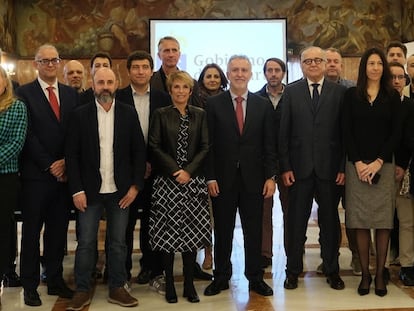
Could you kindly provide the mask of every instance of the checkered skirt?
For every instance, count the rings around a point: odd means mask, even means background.
[[[210,245],[211,237],[211,229],[208,202],[207,184],[204,177],[197,176],[193,178],[187,184],[182,185],[171,178],[163,176],[159,176],[154,180],[152,199],[152,205],[150,215],[150,245],[153,250],[171,252],[183,252],[194,251],[202,248],[206,245]]]

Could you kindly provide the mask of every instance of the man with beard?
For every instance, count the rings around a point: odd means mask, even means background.
[[[285,76],[286,70],[286,65],[280,58],[270,58],[265,61],[263,69],[264,75],[267,81],[267,83],[255,94],[257,94],[267,99],[271,102],[275,112],[275,121],[277,132],[279,127],[279,120],[277,117],[276,110],[283,93],[285,86],[282,82]],[[273,197],[271,197],[264,200],[263,213],[262,257],[262,267],[265,268],[272,264],[272,260],[273,252],[272,254],[273,238],[272,240],[273,232],[272,219]],[[288,188],[281,183],[278,183],[279,197],[281,204],[284,222],[284,227],[286,224],[286,216],[288,205]],[[287,245],[286,234],[284,234],[284,246],[286,250]],[[277,146],[277,138],[274,145]],[[286,227],[284,231],[286,233]]]
[[[99,221],[104,208],[107,220],[107,257],[109,296],[107,301],[126,307],[132,307],[138,305],[138,301],[128,293],[124,286],[127,280],[127,275],[124,263],[126,259],[126,252],[125,235],[128,222],[129,208],[139,192],[143,189],[145,168],[145,143],[137,114],[134,107],[115,101],[114,97],[118,82],[113,71],[109,68],[101,68],[94,73],[92,87],[96,101],[79,108],[74,114],[69,128],[66,146],[66,157],[70,192],[75,206],[79,211],[79,235],[75,261],[75,273],[76,291],[73,298],[67,306],[67,310],[80,310],[91,303],[91,286],[90,279],[94,269]]]

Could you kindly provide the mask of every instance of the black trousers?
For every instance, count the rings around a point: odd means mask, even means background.
[[[132,257],[134,236],[134,232],[137,219],[140,218],[140,247],[142,254],[140,261],[141,269],[151,271],[150,277],[153,278],[163,273],[163,256],[161,252],[153,251],[150,247],[149,228],[149,224],[151,201],[153,178],[149,177],[145,182],[144,188],[138,195],[136,199],[130,208],[128,225],[126,231],[127,256],[126,263],[126,268],[128,279],[131,279]]]
[[[0,248],[1,252],[0,261],[0,279],[3,274],[8,272],[11,258],[13,256],[12,251],[15,247],[15,237],[13,234],[15,227],[14,212],[17,207],[18,194],[19,190],[19,178],[17,173],[11,174],[0,174]]]
[[[316,197],[319,205],[318,210],[320,233],[319,242],[321,246],[321,256],[323,260],[325,274],[339,273],[338,255],[339,239],[340,239],[338,207],[338,191],[337,186],[334,180],[323,180],[314,175],[304,179],[296,179],[295,183],[289,188],[289,209],[287,215],[287,233],[289,242],[287,248],[287,274],[299,275],[303,270],[303,249],[306,238],[307,227],[312,207],[313,198]]]
[[[70,213],[71,199],[67,188],[67,184],[54,181],[22,181],[22,198],[21,202],[22,218],[22,235],[21,248],[20,269],[22,285],[25,290],[34,290],[39,286],[40,266],[40,255],[39,242],[42,226],[44,225],[43,239],[44,243],[43,250],[43,258],[47,273],[48,285],[53,284],[62,280],[63,268],[62,264],[67,237],[67,232]]]
[[[214,274],[215,280],[221,280],[226,281],[231,278],[232,272],[231,256],[236,213],[238,208],[240,216],[244,239],[245,271],[246,278],[250,281],[259,281],[263,279],[263,271],[261,267],[261,262],[263,203],[263,195],[260,193],[251,193],[244,185],[239,175],[238,181],[231,190],[224,191],[221,188],[219,196],[212,198],[214,222],[214,255],[215,267]]]

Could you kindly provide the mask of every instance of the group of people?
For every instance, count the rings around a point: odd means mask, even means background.
[[[126,307],[138,306],[138,300],[131,295],[128,284],[131,278],[133,241],[136,222],[140,218],[141,270],[137,277],[137,283],[148,284],[170,303],[178,302],[174,281],[174,253],[182,252],[184,283],[183,295],[192,304],[200,301],[193,282],[195,277],[214,280],[204,289],[204,295],[211,296],[228,289],[232,273],[231,252],[236,213],[239,212],[244,237],[245,275],[249,282],[249,290],[264,296],[273,296],[273,290],[263,279],[263,269],[272,262],[272,216],[273,196],[278,185],[284,220],[284,245],[287,258],[285,289],[296,289],[303,269],[303,255],[307,225],[313,202],[317,201],[322,263],[320,268],[331,288],[341,290],[345,285],[339,274],[338,260],[341,235],[338,206],[341,199],[346,212],[346,225],[354,273],[362,276],[357,292],[362,296],[369,293],[372,280],[369,268],[371,229],[375,230],[376,260],[375,295],[386,296],[388,240],[394,223],[394,210],[396,205],[402,231],[413,230],[413,209],[411,209],[411,225],[405,226],[412,200],[409,190],[402,193],[400,185],[406,178],[414,148],[412,122],[414,103],[402,96],[406,77],[404,66],[392,60],[389,65],[386,54],[378,48],[367,49],[362,56],[356,84],[340,78],[342,59],[338,50],[312,46],[304,49],[299,57],[304,78],[288,85],[282,83],[286,70],[285,62],[277,58],[266,59],[263,70],[267,84],[256,93],[249,91],[248,84],[252,76],[252,64],[246,55],[234,55],[228,59],[226,75],[217,64],[207,64],[197,81],[176,66],[181,54],[179,42],[173,37],[163,37],[158,43],[158,55],[162,62],[160,69],[154,73],[154,60],[146,51],[134,51],[128,57],[126,64],[130,81],[127,87],[119,89],[109,54],[97,53],[90,61],[92,84],[91,89],[83,90],[84,68],[78,61],[67,61],[63,71],[66,85],[57,81],[57,72],[61,60],[55,46],[46,44],[38,48],[33,63],[38,72],[37,79],[16,89],[14,96],[12,85],[4,70],[0,69],[0,181],[4,205],[0,238],[9,254],[2,256],[0,272],[6,273],[13,246],[13,211],[19,205],[22,211],[22,245],[20,259],[20,270],[25,305],[38,306],[42,304],[37,290],[40,280],[40,234],[43,226],[43,263],[47,276],[47,294],[69,299],[66,310],[81,310],[91,302],[92,279],[96,272],[98,226],[103,216],[106,221],[106,276],[109,288],[108,301]],[[71,206],[76,208],[77,246],[74,265],[76,290],[70,289],[63,280],[63,264]],[[414,285],[412,234],[409,247],[400,246],[401,278],[405,284]],[[214,276],[203,272],[196,261],[197,251],[205,248],[204,268],[210,269],[214,260]],[[404,198],[405,206],[399,212],[397,195]]]

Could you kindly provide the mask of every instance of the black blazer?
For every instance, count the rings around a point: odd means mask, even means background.
[[[89,103],[76,109],[71,120],[66,145],[65,152],[69,186],[71,194],[83,191],[87,194],[88,203],[92,203],[97,199],[101,185],[101,175],[99,170],[100,160],[99,139],[97,113],[97,108],[95,103]],[[145,168],[145,145],[137,114],[134,108],[119,101],[115,102],[115,117],[113,150],[114,162],[114,177],[119,196],[122,197],[126,194],[131,185],[137,185],[140,191],[143,189]]]
[[[169,95],[169,93],[166,84],[166,76],[164,72],[163,71],[162,66],[158,71],[154,72],[151,78],[150,85],[151,85],[151,89],[156,90],[162,91]],[[190,104],[194,106],[201,107],[202,107],[202,105],[199,94],[199,87],[197,81],[193,79],[194,84],[193,86],[192,93],[190,97]]]
[[[50,106],[49,102],[37,79],[32,82],[16,88],[16,94],[27,106],[29,121],[28,131],[24,147],[21,156],[20,170],[23,179],[42,180],[56,180],[47,170],[54,161],[64,158],[64,148],[65,134],[67,130],[69,118],[72,111],[78,103],[79,98],[77,92],[71,87],[58,83],[60,108],[60,120],[59,122]]]
[[[171,99],[169,95],[165,92],[150,88],[150,121],[154,111],[159,108],[171,105]],[[133,97],[132,87],[129,85],[122,89],[117,90],[116,94],[116,98],[124,103],[135,107]]]
[[[281,100],[281,117],[279,133],[279,160],[281,173],[292,171],[297,179],[307,178],[314,172],[320,179],[335,180],[338,172],[344,172],[344,152],[341,125],[341,118],[343,98],[345,87],[325,79],[321,91],[317,111],[313,110],[307,79],[302,79],[286,87]]]
[[[164,176],[171,177],[173,173],[180,169],[177,163],[177,155],[176,155],[178,144],[177,137],[178,137],[180,122],[180,112],[172,105],[167,107],[161,108],[155,111],[151,124],[149,134],[149,144],[151,156],[153,160],[153,164],[158,173]],[[209,147],[207,123],[206,112],[201,108],[188,105],[189,125],[188,136],[187,159],[187,164],[182,168],[192,176],[204,175],[204,161],[207,155]]]
[[[240,171],[244,183],[251,193],[262,192],[265,180],[276,174],[276,163],[275,130],[272,105],[262,97],[249,92],[247,101],[245,121],[242,136],[239,132],[234,106],[229,90],[218,95],[208,98],[206,107],[211,148],[209,152],[207,163],[207,180],[217,180],[220,190],[227,190],[232,188]]]

